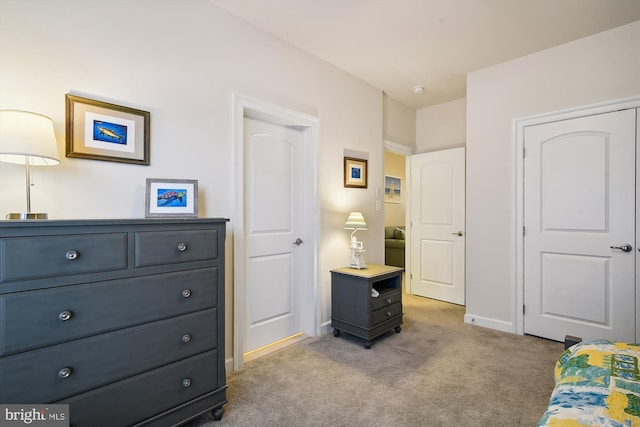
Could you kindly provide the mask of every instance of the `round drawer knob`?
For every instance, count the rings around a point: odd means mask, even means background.
[[[181,252],[183,252],[187,250],[187,246],[186,243],[179,243],[177,247],[177,249]]]
[[[64,367],[66,368],[62,368],[58,373],[58,377],[61,379],[65,379],[71,376],[72,372],[72,369],[69,367]]]
[[[71,260],[71,261],[75,260],[79,258],[79,252],[75,250],[71,250],[67,252],[66,252],[65,256],[67,260]]]
[[[183,388],[187,388],[191,386],[192,382],[190,378],[186,378],[182,380],[182,384]]]
[[[391,298],[386,298],[385,300],[387,304],[391,304],[392,302]]]
[[[391,315],[393,314],[389,311],[388,310],[385,314],[389,317],[393,316]]]
[[[58,317],[60,321],[67,321],[71,319],[73,315],[72,311],[66,310],[60,313]]]
[[[192,295],[192,291],[189,289],[184,289],[182,292],[182,296],[185,298],[188,298]]]
[[[184,334],[182,337],[182,342],[187,343],[191,341],[192,339],[192,338],[191,334]]]

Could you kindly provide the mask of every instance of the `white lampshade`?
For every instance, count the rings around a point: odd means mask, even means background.
[[[60,163],[52,119],[39,114],[24,111],[12,110],[0,110],[0,161],[9,163],[22,164],[28,163],[33,166],[56,165]]]
[[[351,212],[345,224],[344,229],[357,230],[367,230],[367,225],[361,212]]]
[[[26,183],[26,213],[11,213],[7,215],[7,219],[47,219],[47,213],[32,213],[30,193],[31,181],[30,166],[39,166],[56,165],[60,163],[54,129],[52,120],[45,116],[30,112],[14,110],[0,110],[0,161],[10,163],[25,165]]]

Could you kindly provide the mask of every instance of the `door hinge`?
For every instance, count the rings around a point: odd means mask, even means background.
[[[526,149],[527,148],[523,147],[522,152],[522,157],[524,158],[526,155]]]
[[[525,313],[525,305],[523,305],[522,312],[524,316]]]
[[[523,236],[523,238],[526,234],[526,228],[527,227],[523,226],[523,234],[522,232]]]

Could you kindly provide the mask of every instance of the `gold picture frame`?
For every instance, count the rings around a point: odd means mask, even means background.
[[[66,116],[66,157],[129,163],[141,165],[150,165],[150,112],[67,94],[65,98]]]
[[[367,188],[367,166],[368,160],[360,159],[350,157],[344,157],[344,187],[357,188]]]

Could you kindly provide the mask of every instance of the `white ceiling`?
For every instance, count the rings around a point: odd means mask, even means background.
[[[412,108],[419,108],[465,97],[467,73],[629,23],[640,20],[640,0],[208,0],[218,6],[358,77],[383,91],[390,97]],[[416,95],[411,88],[418,85],[425,86],[424,94]]]

